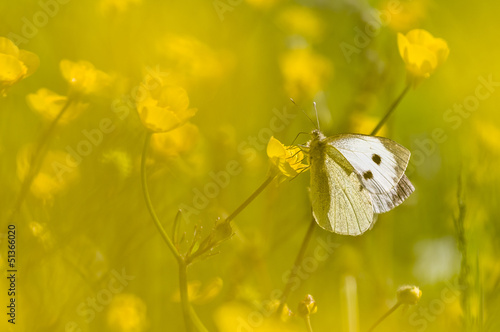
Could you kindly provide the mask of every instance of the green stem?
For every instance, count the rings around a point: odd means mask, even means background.
[[[7,220],[11,222],[21,207],[34,179],[37,174],[45,156],[43,152],[46,145],[61,118],[67,110],[74,100],[70,98],[68,98],[65,104],[51,123],[47,129],[39,139],[30,161],[28,172],[22,183],[20,191],[13,208]]]
[[[276,173],[271,173],[266,179],[241,205],[231,214],[225,219],[225,222],[229,223],[231,221],[240,213],[258,196],[272,181],[276,176]]]
[[[208,330],[203,324],[198,316],[192,306],[190,306],[190,310],[191,316],[192,321],[196,328],[199,332],[208,332]]]
[[[310,315],[309,315],[305,317],[306,324],[308,332],[313,332],[312,326],[311,324]]]
[[[185,323],[185,327],[187,332],[191,332],[193,330],[192,326],[191,315],[191,310],[189,302],[187,282],[187,265],[183,262],[179,264],[179,279],[180,295],[183,314]]]
[[[391,105],[385,115],[371,133],[370,136],[376,135],[376,134],[387,121],[399,104],[403,98],[409,90],[411,86],[409,83],[397,98]]]
[[[390,309],[377,321],[376,321],[368,331],[368,332],[372,332],[375,328],[377,326],[386,318],[396,310],[401,304],[402,303],[398,302]]]
[[[316,222],[314,218],[312,218],[306,234],[303,240],[301,247],[295,260],[294,265],[291,272],[284,289],[277,312],[278,315],[281,315],[287,299],[290,293],[292,288],[293,282],[297,273],[298,268],[301,264],[303,259],[314,230],[315,228]]]
[[[182,257],[177,250],[162,225],[156,213],[152,204],[147,182],[146,169],[146,163],[147,153],[152,133],[148,132],[146,136],[144,145],[142,153],[141,164],[141,179],[144,198],[148,209],[151,216],[155,225],[163,238],[168,247],[180,265],[184,263],[184,262]]]
[[[276,173],[271,173],[259,187],[232,213],[224,220],[225,223],[229,223],[240,213],[268,186],[276,176]],[[208,246],[203,250],[199,250],[194,254],[190,256],[186,257],[186,262],[188,265],[192,262],[198,257],[204,254],[213,248]]]

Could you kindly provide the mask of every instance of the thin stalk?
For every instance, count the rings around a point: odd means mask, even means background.
[[[313,332],[312,326],[311,324],[310,315],[307,315],[305,318],[306,325],[307,327],[307,331],[309,332]]]
[[[376,134],[387,121],[392,114],[395,110],[403,98],[409,90],[411,86],[412,85],[408,84],[397,98],[390,106],[384,117],[383,117],[371,133],[370,135],[376,135]]]
[[[246,200],[232,213],[224,220],[225,223],[229,223],[240,213],[268,186],[273,180],[276,177],[277,173],[271,173],[265,180]],[[188,255],[186,258],[186,262],[188,265],[192,262],[197,258],[212,249],[211,247],[208,247],[203,250],[199,250],[192,255]]]
[[[228,223],[231,221],[240,213],[258,196],[272,181],[276,176],[276,173],[271,173],[265,180],[240,206],[224,220]]]
[[[376,327],[386,318],[396,310],[401,304],[402,303],[398,302],[390,309],[377,321],[376,321],[368,331],[368,332],[372,332],[375,328]]]
[[[192,306],[190,308],[190,312],[192,321],[196,328],[199,332],[208,332],[208,330],[203,324],[198,316]]]
[[[294,280],[297,273],[298,268],[301,264],[304,257],[309,243],[315,228],[316,222],[314,218],[312,218],[306,234],[303,240],[301,247],[295,260],[294,265],[291,272],[284,289],[277,312],[278,315],[281,315],[282,312],[287,299],[291,291],[293,283],[292,281]]]
[[[62,117],[74,100],[72,98],[68,98],[65,104],[40,138],[31,158],[29,167],[28,172],[22,183],[20,191],[13,208],[8,218],[8,222],[12,221],[14,217],[21,207],[35,177],[36,176],[45,156],[44,149],[48,141],[56,127],[58,123]]]
[[[191,332],[193,331],[193,322],[199,331],[206,332],[207,330],[199,319],[194,311],[191,307],[189,302],[187,280],[187,264],[176,248],[163,227],[154,209],[149,192],[147,181],[146,166],[147,153],[152,133],[148,132],[145,139],[141,160],[141,179],[144,198],[149,212],[153,220],[153,221],[168,247],[176,259],[179,267],[179,285],[182,309],[185,323],[186,331]]]
[[[187,265],[183,262],[179,264],[179,277],[180,295],[183,314],[185,323],[185,327],[187,332],[192,332],[193,328],[191,318],[191,310],[189,302],[188,294],[187,279]]]
[[[156,213],[152,204],[147,182],[146,169],[146,163],[147,153],[152,133],[148,132],[146,136],[144,145],[142,153],[141,164],[141,179],[144,198],[148,209],[154,223],[163,239],[174,256],[179,264],[184,264],[183,259],[175,247],[173,243],[165,230],[162,225]]]

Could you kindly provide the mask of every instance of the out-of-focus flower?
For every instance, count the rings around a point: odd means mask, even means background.
[[[278,15],[277,23],[283,30],[292,35],[299,35],[308,39],[315,41],[321,38],[325,28],[324,23],[313,10],[306,7],[296,6],[288,6]]]
[[[191,123],[187,123],[179,127],[168,132],[153,135],[152,140],[152,146],[155,151],[166,157],[174,157],[184,152],[191,150],[195,145],[199,138],[199,131],[197,126]]]
[[[48,120],[50,121],[54,120],[68,101],[68,97],[57,94],[49,89],[42,88],[33,94],[28,94],[26,98],[29,106],[32,110],[38,113]],[[80,101],[72,102],[59,120],[59,123],[66,123],[76,118],[87,108],[88,104]]]
[[[332,67],[331,62],[325,57],[315,53],[309,49],[294,49],[282,56],[280,60],[280,66],[284,79],[285,89],[290,96],[297,98],[302,96],[308,98],[313,98],[317,93],[323,89],[327,81],[331,77]]]
[[[262,307],[255,307],[252,311],[252,308],[237,302],[231,302],[223,305],[216,311],[214,319],[219,332],[234,332],[237,328],[242,331],[267,332],[293,332],[304,331],[294,324],[286,323],[272,314],[268,315],[262,315]],[[270,311],[265,307],[266,313]]]
[[[0,96],[5,96],[7,89],[16,83],[34,73],[39,65],[39,57],[33,53],[24,50],[20,50],[12,41],[4,37],[0,37]]]
[[[99,6],[102,13],[105,14],[115,12],[119,13],[124,12],[129,9],[130,6],[133,5],[139,4],[143,1],[141,0],[101,0]]]
[[[401,286],[397,291],[397,299],[398,303],[403,304],[413,305],[417,304],[420,299],[422,295],[422,291],[416,286],[408,285],[404,285],[406,286]]]
[[[189,98],[187,92],[182,88],[177,86],[165,85],[152,90],[144,89],[145,93],[145,97],[137,101],[137,108],[141,121],[146,128],[155,133],[164,133],[177,128],[185,124],[188,120],[194,116],[197,111],[195,108],[189,108]]]
[[[170,74],[177,79],[176,82],[184,82],[187,75],[189,80],[200,80],[208,82],[213,86],[215,82],[219,82],[234,67],[234,57],[226,51],[214,50],[210,46],[191,36],[183,36],[171,34],[158,43],[158,52],[165,56],[167,61],[171,63],[171,67],[175,69]]]
[[[409,81],[416,85],[423,79],[428,78],[439,66],[445,62],[449,54],[449,49],[445,40],[433,37],[430,33],[425,30],[419,29],[415,29],[410,31],[405,35],[398,33],[398,45],[400,54],[404,61],[405,62]]]
[[[298,314],[302,317],[306,317],[317,312],[317,305],[312,295],[309,294],[299,303],[298,308]]]
[[[68,185],[76,180],[79,175],[78,169],[70,167],[66,164],[67,153],[60,151],[48,151],[43,160],[39,169],[32,182],[30,189],[35,196],[46,201],[52,201],[54,196],[58,193],[66,189]],[[20,180],[24,180],[32,166],[32,146],[27,146],[19,151],[17,158],[17,174]]]
[[[33,221],[29,223],[28,227],[31,231],[34,237],[36,237],[46,248],[51,247],[53,243],[51,234],[50,232],[45,225],[43,225],[35,221]]]
[[[111,80],[109,75],[95,68],[93,64],[87,61],[82,61],[74,62],[65,59],[60,61],[60,68],[63,76],[69,84],[71,88],[70,93],[75,93],[81,95],[100,94],[110,86]]]
[[[395,31],[407,31],[418,26],[419,21],[425,18],[427,12],[428,0],[419,0],[399,1],[387,0],[381,5],[381,10],[388,14],[387,17],[387,25]]]
[[[350,121],[350,132],[364,134],[369,135],[381,120],[379,117],[370,116],[360,112],[353,112],[349,119]],[[387,136],[387,127],[385,124],[377,133],[378,136]]]
[[[118,294],[114,296],[109,308],[107,316],[107,321],[109,326],[113,331],[128,332],[139,332],[144,331],[148,328],[147,311],[147,307],[143,300],[135,295],[131,294]]]
[[[197,280],[188,282],[188,292],[189,302],[200,305],[208,303],[212,300],[219,294],[222,289],[223,285],[223,280],[217,277],[210,281],[202,288],[202,282]],[[172,300],[176,302],[180,302],[180,292],[178,291],[172,296]]]
[[[246,1],[248,4],[260,9],[268,9],[276,5],[283,0],[246,0]]]
[[[288,177],[292,178],[296,176],[306,169],[307,165],[303,163],[304,155],[300,148],[295,146],[285,146],[278,140],[271,136],[267,148],[267,154],[271,162],[280,172],[282,174]]]
[[[101,160],[102,163],[111,165],[113,168],[113,172],[118,174],[120,179],[124,179],[130,176],[132,172],[133,168],[131,157],[129,153],[121,150],[111,150],[103,153]]]

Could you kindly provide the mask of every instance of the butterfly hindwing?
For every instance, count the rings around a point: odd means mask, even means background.
[[[363,185],[371,193],[376,195],[390,193],[398,184],[404,173],[410,158],[410,151],[399,144],[387,138],[354,134],[344,134],[336,136],[330,137],[326,140],[341,153],[353,167],[358,174]]]
[[[370,194],[362,184],[357,174],[338,150],[325,144],[324,151],[313,151],[314,159],[311,163],[311,199],[314,217],[319,225],[327,230],[340,234],[351,235],[360,235],[372,226],[374,221],[374,217]]]

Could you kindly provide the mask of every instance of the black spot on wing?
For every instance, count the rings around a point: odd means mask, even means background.
[[[365,180],[367,180],[373,178],[373,175],[371,171],[366,171],[368,172],[363,173],[363,176]]]
[[[381,157],[377,154],[373,154],[372,156],[372,160],[378,165],[380,165],[381,161]]]

